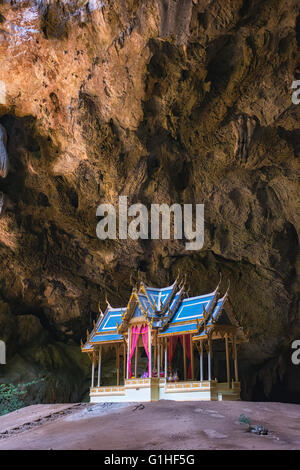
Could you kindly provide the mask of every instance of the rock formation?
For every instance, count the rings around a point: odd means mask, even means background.
[[[0,179],[0,190],[10,201],[0,222],[0,330],[7,345],[9,363],[1,369],[1,380],[29,380],[39,376],[47,377],[32,400],[54,401],[81,400],[89,386],[89,364],[80,352],[79,342],[98,315],[98,300],[104,308],[106,292],[112,306],[124,305],[139,271],[148,284],[167,285],[176,277],[178,269],[187,274],[191,294],[214,289],[222,272],[225,288],[230,277],[232,304],[240,322],[250,333],[250,343],[243,348],[240,366],[244,397],[299,400],[299,370],[291,364],[291,341],[300,335],[299,319],[300,267],[299,240],[300,221],[299,198],[300,107],[291,103],[292,82],[299,78],[300,62],[299,2],[295,0],[178,0],[28,1],[2,1],[0,8],[0,80],[5,84],[6,98],[0,105],[0,123],[8,133],[7,150],[11,170],[5,179]],[[112,240],[100,241],[96,236],[96,209],[100,202],[117,203],[119,195],[127,195],[129,203],[205,203],[205,244],[202,250],[190,253],[179,240]],[[3,163],[4,138],[1,139],[0,159]]]
[[[6,147],[7,143],[7,136],[5,128],[1,125],[0,126],[0,175],[3,179],[7,176],[8,172],[8,159]]]

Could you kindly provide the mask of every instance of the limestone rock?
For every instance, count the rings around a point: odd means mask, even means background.
[[[0,183],[0,190],[9,202],[0,220],[0,297],[8,308],[0,317],[5,333],[11,365],[5,369],[6,377],[24,377],[17,371],[26,370],[28,376],[51,373],[48,385],[41,389],[39,399],[80,399],[88,388],[89,361],[82,363],[78,344],[98,315],[98,300],[104,306],[106,292],[112,306],[125,305],[139,271],[147,283],[161,286],[171,284],[179,269],[187,274],[191,295],[211,291],[216,287],[221,270],[224,290],[230,277],[232,304],[240,322],[250,333],[250,343],[241,350],[241,373],[244,396],[250,398],[260,393],[271,398],[282,382],[295,393],[297,381],[289,364],[290,343],[300,335],[299,318],[300,269],[299,246],[300,215],[299,194],[299,119],[300,107],[292,104],[292,82],[300,78],[299,4],[297,0],[246,1],[138,0],[46,2],[29,0],[22,2],[0,2],[0,81],[5,84],[6,96],[0,107],[3,151],[5,127],[10,172]],[[96,208],[100,202],[117,203],[120,194],[128,195],[128,203],[205,203],[205,246],[200,252],[188,252],[181,241],[98,240],[96,236]],[[15,339],[17,326],[26,328],[23,338]],[[64,369],[76,370],[76,388],[70,372],[64,375]]]

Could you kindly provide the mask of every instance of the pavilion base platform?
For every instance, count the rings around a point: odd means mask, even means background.
[[[216,381],[196,381],[166,382],[164,378],[147,378],[143,379],[127,379],[124,385],[120,386],[110,386],[94,387],[90,389],[90,403],[117,402],[144,402],[157,401],[162,399],[166,400],[185,401],[240,400],[240,382],[224,383],[219,383]]]

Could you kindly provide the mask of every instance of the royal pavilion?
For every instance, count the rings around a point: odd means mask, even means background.
[[[187,298],[185,282],[178,278],[171,286],[162,288],[148,287],[141,281],[139,288],[133,288],[127,307],[113,309],[108,302],[105,312],[101,312],[91,334],[87,333],[86,343],[82,345],[82,352],[89,354],[92,365],[92,375],[90,393],[90,402],[116,402],[153,401],[164,399],[185,401],[194,400],[240,400],[240,384],[238,374],[238,350],[241,343],[248,341],[246,336],[234,315],[228,296],[228,290],[222,297],[220,293],[220,283],[212,293]],[[102,383],[101,373],[103,352],[111,347],[115,358],[114,383],[109,385]]]

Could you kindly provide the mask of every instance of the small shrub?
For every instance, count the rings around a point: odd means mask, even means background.
[[[16,386],[12,384],[0,384],[0,416],[5,414],[16,410],[26,405],[23,400],[26,396],[28,388],[33,385],[38,383],[44,380],[44,378],[23,384],[19,384]]]
[[[242,424],[246,424],[250,425],[250,417],[246,417],[244,414],[240,414],[239,419],[239,423]]]

